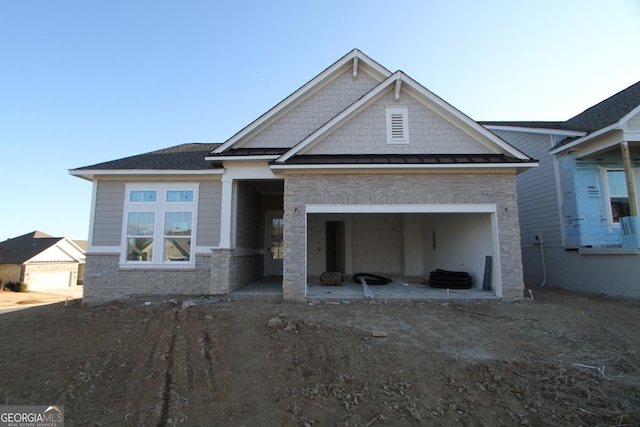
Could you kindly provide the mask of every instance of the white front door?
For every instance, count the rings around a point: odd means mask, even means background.
[[[266,213],[266,237],[265,242],[266,246],[264,270],[264,276],[281,276],[283,273],[284,246],[283,239],[283,228],[284,224],[283,219],[283,215],[281,212],[277,213]]]

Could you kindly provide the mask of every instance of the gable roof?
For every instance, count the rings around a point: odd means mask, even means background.
[[[608,149],[618,144],[620,140],[612,139],[594,144],[600,137],[613,131],[623,130],[622,138],[628,137],[635,132],[626,134],[625,125],[628,120],[640,113],[640,81],[634,84],[568,120],[560,126],[564,129],[582,129],[585,135],[578,137],[568,138],[558,143],[549,153],[554,155],[579,146],[582,156]],[[588,143],[592,146],[587,148]]]
[[[325,136],[369,106],[383,95],[393,86],[398,96],[401,88],[415,97],[434,112],[444,118],[494,153],[505,155],[518,159],[532,161],[530,157],[520,151],[513,146],[486,129],[401,71],[396,71],[366,94],[289,150],[276,160],[275,164],[283,164],[287,162],[294,156],[302,154],[318,142]]]
[[[22,264],[47,249],[55,245],[65,238],[53,237],[39,231],[35,231],[30,233],[0,242],[0,264]]]
[[[210,143],[188,143],[124,158],[69,170],[70,174],[87,179],[91,179],[95,174],[106,173],[106,171],[118,171],[121,173],[125,171],[164,171],[168,170],[197,171],[212,170],[213,166],[205,160],[205,156],[221,144]]]
[[[354,49],[334,63],[275,106],[234,135],[210,153],[213,155],[222,153],[240,142],[250,136],[258,133],[304,100],[308,98],[340,74],[349,68],[353,68],[353,73],[357,73],[357,69],[363,69],[369,74],[381,81],[391,75],[390,71],[357,49]]]
[[[566,137],[558,142],[549,153],[553,155],[577,147],[586,147],[585,144],[595,141],[601,136],[614,131],[622,130],[626,134],[621,138],[627,138],[635,132],[626,133],[625,128],[626,122],[640,113],[640,81],[606,99],[564,122],[516,121],[484,121],[480,123],[489,129],[498,129],[532,133],[546,133]],[[610,147],[618,143],[615,138],[601,143],[597,144],[588,149],[582,151],[582,155],[587,155]],[[632,136],[633,140],[637,140],[637,136]]]
[[[618,122],[640,105],[640,82],[638,82],[591,107],[561,124],[561,128],[569,130],[573,130],[582,131],[590,133]]]

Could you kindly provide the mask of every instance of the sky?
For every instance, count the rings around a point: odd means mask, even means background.
[[[68,170],[190,142],[223,142],[356,47],[391,71],[401,70],[474,120],[565,120],[640,80],[640,0],[413,0],[231,1],[191,0],[1,0],[0,9],[0,241],[38,230],[56,236],[84,240],[88,238],[92,183],[69,175]]]

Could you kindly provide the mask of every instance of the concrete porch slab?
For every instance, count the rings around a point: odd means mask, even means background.
[[[500,301],[493,291],[484,291],[479,288],[474,288],[461,290],[457,289],[443,289],[433,288],[415,281],[408,280],[392,281],[388,285],[368,286],[374,294],[373,301],[427,301],[431,300],[463,302],[470,301]],[[306,299],[322,301],[366,301],[363,290],[362,285],[354,283],[349,278],[340,286],[324,286],[317,284],[308,284]],[[281,299],[283,294],[282,285],[282,277],[281,276],[267,277],[251,283],[231,293],[229,297],[233,299]]]
[[[402,283],[393,281],[389,284],[369,287],[374,294],[373,301],[426,301],[430,300],[463,302],[470,301],[500,301],[493,291],[484,291],[480,288],[462,289],[444,289],[432,288],[427,285],[414,283]],[[354,301],[365,300],[362,285],[347,281],[340,286],[307,285],[307,300],[338,301],[347,300]]]

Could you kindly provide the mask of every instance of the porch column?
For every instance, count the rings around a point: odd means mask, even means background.
[[[635,186],[633,176],[633,172],[631,164],[631,159],[627,140],[620,143],[622,154],[628,193],[630,216],[620,218],[622,245],[623,248],[640,248],[640,218],[638,215],[638,208],[636,199]]]
[[[633,176],[633,172],[631,162],[631,158],[627,140],[620,143],[621,147],[624,167],[627,186],[629,200],[630,210],[630,216],[638,216],[638,208],[636,199],[635,186]]]
[[[224,175],[222,178],[221,207],[220,230],[220,237],[219,248],[224,249],[230,249],[231,247],[233,208],[233,179]]]

